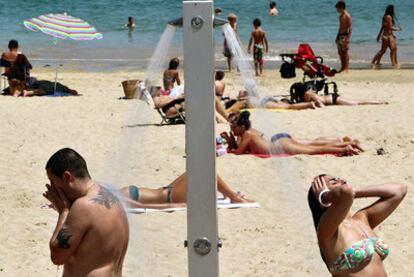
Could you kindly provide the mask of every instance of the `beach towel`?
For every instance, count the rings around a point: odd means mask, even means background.
[[[247,111],[252,112],[257,111],[261,111],[278,112],[295,112],[298,110],[286,109],[274,109],[258,108],[253,108],[249,109],[244,109],[240,111]]]
[[[227,209],[248,208],[260,208],[260,207],[259,203],[255,202],[251,203],[231,203],[230,198],[218,197],[217,200],[217,205],[218,209]],[[137,214],[156,212],[171,212],[182,211],[186,210],[186,207],[182,207],[178,208],[156,209],[135,208],[131,208],[127,209],[127,212]]]
[[[282,158],[286,157],[295,156],[295,154],[293,154],[282,153],[278,154],[241,154],[244,155],[252,155],[261,158]],[[315,156],[323,156],[328,155],[330,156],[343,157],[334,153],[327,153],[325,154],[316,154],[312,155],[300,154],[296,154],[297,155]],[[235,154],[233,153],[228,153],[231,154]]]
[[[73,96],[73,94],[63,92],[59,92],[57,91],[52,94],[45,95],[45,96],[50,97],[60,97]]]

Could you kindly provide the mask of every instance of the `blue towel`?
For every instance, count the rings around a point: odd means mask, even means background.
[[[55,92],[53,93],[55,94],[50,94],[45,96],[52,97],[60,97],[71,96],[73,95],[68,93],[62,92],[57,92],[59,91]]]

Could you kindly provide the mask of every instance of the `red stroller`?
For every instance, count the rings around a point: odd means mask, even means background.
[[[336,70],[324,64],[323,63],[323,58],[315,55],[309,44],[300,44],[297,53],[285,54],[279,54],[282,58],[283,62],[281,66],[280,71],[282,78],[292,78],[296,77],[295,69],[299,68],[304,71],[304,75],[302,83],[296,83],[291,86],[290,90],[292,102],[300,102],[298,94],[302,94],[303,87],[307,87],[311,84],[313,88],[317,88],[317,93],[323,89],[325,95],[329,94],[329,85],[332,85],[334,93],[338,92],[337,86],[335,82],[328,82],[327,77],[333,77],[337,72]],[[302,88],[300,93],[297,92],[298,88]],[[306,81],[306,77],[310,78],[310,81]]]

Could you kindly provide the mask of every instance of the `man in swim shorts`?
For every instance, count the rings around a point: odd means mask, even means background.
[[[63,276],[122,276],[122,267],[128,244],[129,234],[128,220],[124,209],[119,199],[112,191],[92,180],[88,171],[86,161],[75,150],[64,148],[53,154],[46,164],[46,169],[50,184],[46,185],[46,192],[42,195],[48,199],[53,207],[59,214],[56,226],[50,241],[51,260],[55,265],[64,265]]]
[[[349,48],[349,44],[352,33],[352,20],[351,16],[346,9],[346,5],[344,1],[338,1],[335,6],[337,11],[340,15],[339,20],[339,28],[337,36],[335,42],[336,42],[341,63],[341,68],[339,72],[345,71],[346,72],[348,71],[349,63],[349,56],[348,52]]]
[[[248,47],[248,53],[251,53],[251,48],[253,44],[253,56],[255,67],[256,76],[262,75],[263,73],[263,66],[264,62],[263,58],[264,52],[268,53],[268,42],[266,37],[266,33],[261,27],[261,23],[260,19],[256,18],[253,22],[254,29],[255,29],[251,34],[251,36]]]

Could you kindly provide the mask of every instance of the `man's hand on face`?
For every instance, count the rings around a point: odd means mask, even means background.
[[[47,189],[45,193],[43,193],[43,196],[50,201],[59,214],[65,209],[69,209],[70,207],[70,202],[64,193],[61,189],[56,187],[53,185],[46,184]]]

